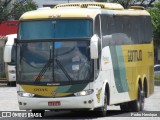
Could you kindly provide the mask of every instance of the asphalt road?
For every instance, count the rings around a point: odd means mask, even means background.
[[[98,117],[95,113],[81,112],[77,112],[75,113],[67,111],[63,112],[58,112],[46,111],[45,116],[43,119],[45,118],[46,119],[84,119],[105,120],[109,120],[111,119],[116,120],[120,120],[120,119],[122,116],[124,120],[142,120],[152,120],[152,119],[156,120],[160,120],[160,86],[155,86],[155,90],[154,94],[145,100],[145,104],[144,111],[141,113],[130,113],[121,112],[119,106],[109,106],[108,109],[108,113],[107,117]],[[16,91],[16,87],[7,87],[6,85],[2,84],[0,84],[0,114],[5,111],[15,111],[20,112],[19,108],[18,107],[17,96]],[[29,119],[26,117],[19,117],[13,118],[2,118],[5,119],[16,119],[14,120],[21,119]],[[157,116],[155,117],[150,117],[152,116]],[[30,118],[32,118],[31,116]]]

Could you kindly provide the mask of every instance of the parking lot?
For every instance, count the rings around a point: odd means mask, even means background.
[[[20,111],[18,107],[17,95],[16,91],[16,87],[9,87],[4,84],[0,84],[0,111]],[[144,110],[145,112],[158,113],[159,116],[160,114],[160,86],[155,86],[155,89],[154,94],[145,100],[145,106]],[[111,117],[121,117],[130,115],[131,117],[131,114],[135,117],[135,115],[131,113],[122,113],[120,111],[120,107],[118,106],[109,106],[108,108],[109,112],[108,116]],[[69,116],[70,119],[72,115],[74,119],[75,118],[78,118],[74,115],[70,113],[65,113],[61,112],[59,113],[47,112],[46,116],[47,118],[51,118],[56,115],[56,118],[61,118],[65,118]],[[80,117],[79,115],[78,119]],[[87,115],[86,118],[88,117]],[[62,116],[63,114],[63,117]]]

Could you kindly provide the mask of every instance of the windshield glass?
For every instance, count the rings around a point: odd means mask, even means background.
[[[22,82],[38,82],[42,83],[47,82],[66,82],[71,81],[69,82],[80,81],[84,81],[91,80],[93,75],[92,74],[92,66],[90,57],[89,46],[89,41],[63,41],[59,42],[43,42],[23,43],[19,44],[19,47],[21,50],[19,57],[20,62],[18,65],[18,74],[21,73],[18,80]]]
[[[92,33],[92,22],[91,20],[83,19],[73,19],[75,20],[69,19],[59,19],[55,20],[48,20],[30,21],[26,21],[20,22],[19,29],[19,34],[18,39],[20,40],[24,40],[41,39],[45,39],[62,38],[86,38],[91,37]]]

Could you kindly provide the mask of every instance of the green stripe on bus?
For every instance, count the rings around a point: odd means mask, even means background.
[[[123,92],[127,92],[129,90],[126,78],[126,71],[124,63],[124,58],[123,58],[124,56],[123,55],[121,46],[110,46],[110,49],[112,61],[113,66],[114,76],[116,87],[119,93]]]
[[[57,93],[73,93],[83,91],[84,89],[87,85],[87,83],[85,84],[80,84],[72,85],[62,86],[58,86],[58,88],[56,90]]]
[[[65,86],[58,86],[58,88],[56,90],[57,93],[65,93],[70,89],[72,85],[69,85]]]
[[[85,84],[80,84],[72,85],[72,87],[66,92],[70,93],[73,93],[83,91],[84,89],[88,84],[89,83],[83,83]]]

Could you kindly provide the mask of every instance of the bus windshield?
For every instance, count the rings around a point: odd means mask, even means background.
[[[19,70],[17,71],[21,72],[21,74],[19,80],[22,82],[33,83],[33,84],[37,82],[40,83],[70,82],[81,81],[87,81],[92,79],[92,63],[90,58],[89,45],[89,41],[59,41],[61,42],[55,41],[57,42],[38,42],[26,43],[22,43],[21,42],[20,47],[21,50],[19,58],[20,56]]]
[[[92,36],[92,21],[88,19],[73,19],[75,20],[69,19],[58,19],[54,20],[43,20],[22,21],[19,26],[19,32],[18,39],[21,40],[26,40],[41,39],[45,39],[62,38],[88,38]]]

